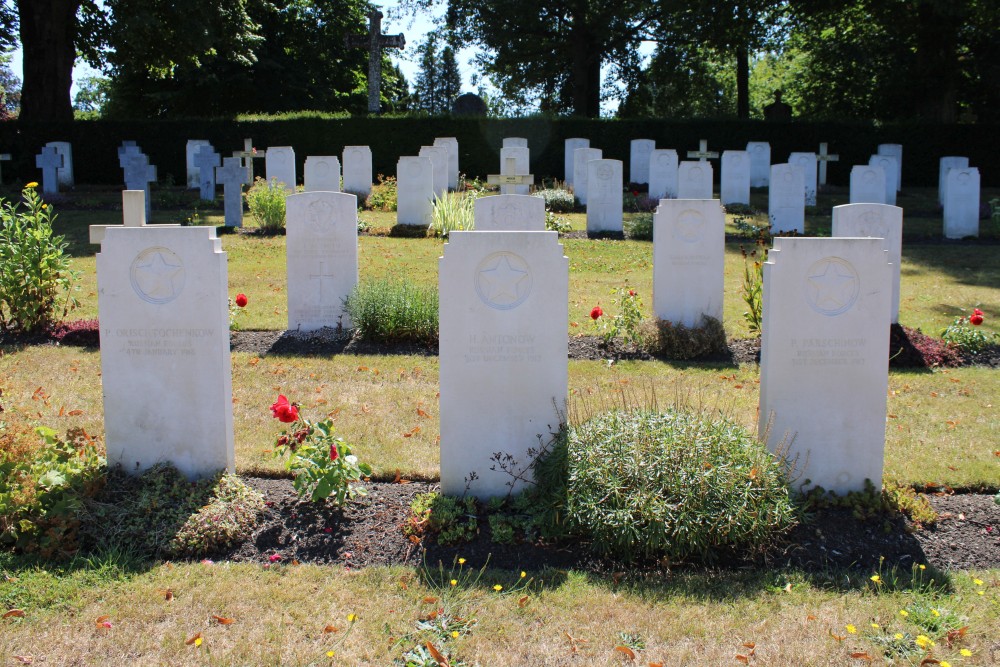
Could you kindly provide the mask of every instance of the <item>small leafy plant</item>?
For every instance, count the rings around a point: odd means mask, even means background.
[[[744,260],[744,266],[741,289],[741,295],[748,309],[742,314],[752,335],[761,335],[763,300],[763,264],[767,259],[767,248],[763,240],[758,240],[756,248],[749,253],[741,247]]]
[[[545,214],[545,227],[546,231],[554,231],[560,234],[564,234],[571,231],[572,227],[568,220],[563,216],[557,215],[551,211],[547,210]]]
[[[374,211],[393,212],[397,211],[397,183],[395,177],[378,174],[377,179],[378,183],[374,185],[365,203],[366,208]]]
[[[544,199],[546,211],[557,213],[567,213],[572,212],[575,208],[575,202],[574,195],[567,190],[559,188],[549,188],[536,191],[533,195]]]
[[[274,417],[283,423],[292,425],[277,437],[275,456],[287,456],[286,468],[294,474],[293,485],[301,497],[309,496],[314,503],[332,498],[333,505],[342,506],[347,500],[367,493],[364,487],[356,483],[364,476],[370,476],[373,470],[368,464],[360,462],[350,447],[342,438],[334,436],[333,420],[328,418],[318,422],[312,422],[300,416],[297,405],[289,402],[285,396],[279,395],[278,399],[270,408]]]
[[[263,178],[257,177],[254,183],[245,194],[249,212],[261,232],[267,234],[276,234],[285,228],[285,184],[278,182],[276,178],[272,178],[270,183]]]
[[[392,280],[382,279],[362,282],[356,286],[345,302],[345,309],[360,337],[366,340],[388,343],[408,343],[433,344],[437,343],[439,327],[438,292],[435,288],[418,286],[405,280]]]
[[[243,314],[244,310],[248,303],[248,298],[244,293],[238,293],[235,298],[228,299],[229,324],[230,330],[239,330],[238,318]]]
[[[942,331],[942,339],[967,354],[976,355],[997,338],[997,334],[988,335],[978,328],[984,323],[984,312],[978,308],[974,308],[972,314],[967,317],[963,316],[957,317],[954,322]]]
[[[591,310],[591,317],[594,321],[605,346],[609,346],[616,337],[621,336],[625,343],[639,347],[642,342],[641,326],[643,319],[641,310],[642,302],[637,292],[626,284],[624,287],[611,290],[613,296],[612,303],[618,306],[619,313],[612,317],[605,317],[603,310],[598,306]]]
[[[631,215],[631,217],[625,221],[624,225],[628,238],[635,240],[652,241],[653,239],[654,217],[652,213],[641,212]]]
[[[475,197],[461,193],[447,193],[442,197],[435,196],[433,202],[431,223],[427,231],[428,235],[446,239],[451,231],[466,231],[474,229],[475,222],[474,215],[474,209]]]
[[[421,539],[426,535],[434,536],[443,545],[472,541],[478,531],[477,513],[478,509],[476,500],[472,495],[460,498],[429,492],[417,495],[411,504],[411,515],[404,527],[404,534]]]
[[[0,209],[0,328],[3,332],[36,333],[50,328],[78,304],[72,295],[79,272],[72,270],[63,235],[54,235],[52,224],[55,218],[49,205],[43,202],[36,189],[38,184],[32,181],[22,190],[23,210],[21,202],[13,205],[4,200]]]

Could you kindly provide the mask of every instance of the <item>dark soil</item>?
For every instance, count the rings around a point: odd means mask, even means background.
[[[451,563],[458,555],[474,563],[512,570],[539,570],[545,567],[615,572],[626,565],[597,558],[584,543],[502,545],[491,542],[488,524],[481,519],[479,533],[473,541],[445,547],[428,538],[415,542],[402,533],[412,499],[419,493],[437,490],[436,483],[368,483],[369,495],[351,502],[342,509],[298,499],[289,479],[250,478],[245,481],[264,495],[268,507],[261,525],[250,539],[231,551],[217,556],[229,560],[268,563],[275,553],[285,562],[306,562],[341,565],[347,568],[394,564]],[[1000,508],[989,495],[958,494],[927,496],[940,518],[935,526],[923,529],[901,516],[863,522],[854,519],[848,510],[827,509],[816,512],[807,522],[796,527],[780,542],[763,555],[730,554],[713,566],[738,567],[751,565],[798,568],[817,573],[832,568],[850,568],[876,572],[883,557],[883,568],[895,565],[908,569],[912,564],[925,564],[946,570],[1000,568]],[[629,569],[660,569],[663,563],[628,564]]]

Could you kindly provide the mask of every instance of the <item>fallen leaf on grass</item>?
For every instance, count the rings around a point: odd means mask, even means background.
[[[868,662],[872,662],[875,658],[866,652],[853,652],[849,655],[854,659],[864,660]]]
[[[157,592],[163,595],[164,599],[167,601],[173,601],[174,595],[172,589],[158,589]]]
[[[739,662],[743,664],[749,664],[750,661],[748,656],[740,654],[736,654],[735,659]]]
[[[417,411],[418,416],[426,418],[430,418],[432,415],[424,410],[418,406]]]
[[[326,634],[338,632],[339,628],[333,625],[328,625],[323,629],[323,633]]]
[[[430,641],[426,641],[426,646],[431,655],[438,663],[439,667],[450,667],[447,658],[438,651]]]
[[[930,657],[925,658],[919,663],[921,667],[925,665],[940,665],[940,661]]]
[[[220,625],[229,625],[234,623],[234,618],[227,618],[216,615],[212,615],[211,618],[216,621]]]
[[[614,650],[621,653],[626,656],[629,660],[633,661],[637,658],[635,654],[629,647],[621,645],[623,646],[617,646]]]
[[[95,620],[95,627],[100,630],[101,629],[111,629],[112,625],[109,620],[111,615],[102,615]]]
[[[432,596],[427,596],[423,598],[422,602],[426,604],[432,604],[437,602],[439,598]]]
[[[30,655],[14,655],[13,658],[22,664],[33,664],[34,660],[34,657]]]
[[[79,409],[75,409],[68,412],[67,415],[72,416],[79,416],[83,414],[83,410]]]
[[[812,621],[817,620],[817,617],[814,615],[810,614],[808,615],[807,616],[807,621]]]
[[[518,608],[522,608],[527,604],[529,600],[529,596],[522,596],[518,601]]]
[[[958,640],[964,638],[968,630],[968,626],[964,626],[955,630],[950,630],[945,637],[945,641],[950,649],[953,643]]]
[[[2,617],[3,619],[12,618],[24,618],[26,615],[24,611],[20,609],[14,609],[7,611]]]
[[[565,636],[569,639],[571,646],[571,652],[576,653],[578,649],[578,644],[584,644],[590,641],[586,639],[573,638],[568,632],[564,632]]]
[[[185,641],[185,645],[190,645],[199,644],[200,646],[200,641],[202,637],[201,633],[197,633],[192,636]]]
[[[845,636],[841,636],[836,634],[831,630],[830,632],[829,630],[829,635],[837,641],[840,642],[844,641],[846,638],[846,634]]]

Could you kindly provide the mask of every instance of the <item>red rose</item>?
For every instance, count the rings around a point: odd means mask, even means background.
[[[270,408],[274,417],[284,423],[290,423],[294,422],[299,418],[298,411],[296,406],[288,402],[287,398],[283,395],[279,395],[278,399]]]
[[[636,294],[635,290],[629,290],[629,293],[628,293],[630,297],[635,297],[636,295]]]
[[[977,326],[982,324],[984,317],[980,314],[973,314],[969,319],[970,324]]]
[[[596,306],[591,310],[590,317],[595,321],[600,318],[604,314],[600,306]]]
[[[976,307],[973,311],[973,315],[977,315],[981,316],[985,313],[981,310],[977,308]]]
[[[235,302],[238,307],[242,308],[246,306],[248,302],[247,296],[243,293],[239,293],[235,298]]]
[[[330,461],[335,461],[339,458],[339,453],[335,443],[330,445]]]
[[[289,439],[287,435],[281,435],[277,440],[278,447],[279,446],[287,446],[289,442]]]

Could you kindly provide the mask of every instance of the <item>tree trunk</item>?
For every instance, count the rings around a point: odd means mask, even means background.
[[[933,2],[920,2],[917,13],[918,23],[916,42],[917,71],[924,78],[916,88],[919,96],[915,105],[918,116],[925,119],[945,123],[955,123],[957,119],[957,96],[959,69],[958,58],[958,35],[960,24],[955,7],[947,7],[940,13]]]
[[[75,42],[77,27],[76,15],[81,0],[18,0],[18,6],[23,57],[23,77],[21,107],[21,119],[38,122],[70,121],[74,118],[70,96],[73,67],[76,55]]]
[[[737,114],[739,119],[749,119],[750,115],[749,88],[749,61],[748,50],[745,44],[737,46],[736,53]]]
[[[599,51],[592,43],[590,32],[583,17],[577,16],[573,20],[572,37],[573,62],[571,75],[572,81],[573,114],[581,116],[596,117],[600,115],[600,91],[601,61]]]

